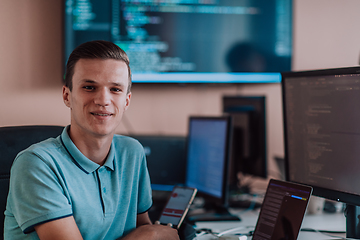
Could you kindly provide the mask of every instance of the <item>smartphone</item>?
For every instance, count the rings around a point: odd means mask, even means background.
[[[166,204],[160,216],[159,223],[165,225],[171,222],[173,228],[179,229],[195,197],[197,192],[196,188],[185,187],[175,186],[172,191]]]

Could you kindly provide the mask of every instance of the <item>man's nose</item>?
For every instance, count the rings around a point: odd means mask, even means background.
[[[96,95],[94,100],[95,104],[103,106],[105,106],[109,105],[111,101],[110,100],[110,92],[105,88],[101,89],[100,88]]]

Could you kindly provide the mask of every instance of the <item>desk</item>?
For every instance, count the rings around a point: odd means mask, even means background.
[[[254,229],[256,224],[259,212],[258,210],[254,211],[237,211],[231,210],[231,213],[236,214],[241,217],[242,221],[238,222],[233,221],[229,222],[196,222],[196,228],[198,229],[205,228],[212,229],[213,232],[219,233],[230,229],[242,227],[243,228],[238,231],[232,233],[246,233]],[[345,231],[346,227],[346,221],[345,217],[343,213],[321,213],[323,214],[314,215],[306,214],[302,224],[302,228],[309,228],[319,230]],[[306,240],[313,239],[311,240],[337,239],[340,237],[345,237],[345,234],[336,234],[338,238],[329,236],[321,233],[315,232],[310,232],[300,231],[298,238],[298,240]],[[195,237],[196,240],[202,240],[219,239],[209,234]]]

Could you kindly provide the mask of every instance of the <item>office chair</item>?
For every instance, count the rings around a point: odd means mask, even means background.
[[[0,239],[3,239],[4,216],[4,212],[6,208],[7,197],[9,189],[10,169],[14,159],[18,153],[33,144],[41,141],[51,137],[56,137],[61,134],[64,127],[60,126],[49,126],[36,125],[32,126],[22,126],[0,127],[0,230]]]

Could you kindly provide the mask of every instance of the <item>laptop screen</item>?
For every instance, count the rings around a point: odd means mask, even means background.
[[[271,179],[268,185],[264,200],[261,209],[252,240],[272,240],[285,239],[289,240],[296,239],[298,235],[302,222],[312,190],[311,186],[307,186]]]

